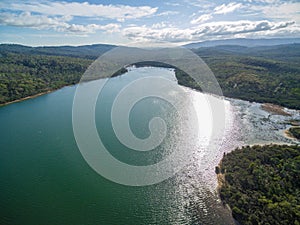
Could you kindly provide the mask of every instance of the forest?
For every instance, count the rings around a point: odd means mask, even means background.
[[[250,48],[238,46],[230,46],[204,47],[192,50],[203,59],[214,73],[222,89],[224,95],[228,97],[239,98],[245,100],[261,102],[268,102],[291,108],[300,109],[300,104],[299,100],[300,96],[300,44],[290,44],[270,47]],[[54,90],[64,86],[78,83],[82,75],[87,68],[98,56],[115,47],[108,45],[96,45],[73,47],[69,46],[55,47],[29,47],[18,45],[9,45],[1,44],[0,49],[0,104],[5,103],[43,92]],[[179,84],[200,90],[200,86],[210,84],[198,84],[190,77],[182,71],[176,70],[176,75]],[[122,74],[118,70],[115,75]],[[159,64],[156,66],[163,66]]]
[[[61,56],[35,55],[29,55],[13,53],[2,53],[0,59],[0,104],[5,103],[23,98],[41,93],[58,89],[64,86],[78,83],[82,75],[88,66],[92,62],[91,60]]]
[[[295,225],[300,224],[300,146],[276,145],[268,145],[264,146],[248,146],[237,149],[230,153],[225,154],[220,164],[216,169],[216,174],[223,177],[220,190],[220,196],[224,204],[228,204],[232,210],[233,217],[239,222],[244,225],[266,224],[274,225],[278,224]]]

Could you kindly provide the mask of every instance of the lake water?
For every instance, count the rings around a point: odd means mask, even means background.
[[[208,152],[198,140],[191,141],[192,134],[186,133],[186,137],[170,135],[159,150],[137,154],[131,152],[120,143],[114,134],[109,120],[110,110],[113,100],[120,89],[138,77],[159,75],[175,81],[174,71],[169,68],[131,68],[127,74],[115,78],[111,78],[98,99],[95,116],[97,128],[106,147],[110,149],[113,156],[129,164],[138,165],[153,164],[168,156],[172,150],[170,146],[175,145],[180,148],[193,149],[192,161],[174,176],[158,184],[138,187],[126,186],[112,182],[104,178],[91,169],[83,158],[78,148],[73,134],[72,123],[72,107],[74,95],[77,86],[66,87],[55,92],[22,102],[13,104],[0,108],[0,218],[0,224],[25,224],[36,225],[41,224],[58,225],[71,224],[75,225],[118,224],[235,224],[229,212],[221,203],[216,192],[217,182],[214,170],[224,152],[228,152],[238,146],[257,143],[293,143],[293,141],[285,138],[282,131],[288,127],[285,122],[291,119],[299,119],[299,113],[293,110],[289,110],[292,116],[287,117],[268,114],[260,108],[260,104],[230,99],[225,99],[226,119],[226,127],[221,147],[213,152]],[[130,119],[133,132],[137,137],[144,138],[149,135],[148,122],[154,116],[168,117],[170,109],[168,104],[149,98],[139,104],[133,109]],[[203,94],[184,87],[188,98],[193,102],[196,109],[201,108]],[[176,117],[165,118],[172,128],[172,123],[176,123]],[[87,89],[101,81],[94,81],[84,84]],[[215,101],[222,101],[214,97],[207,96]]]

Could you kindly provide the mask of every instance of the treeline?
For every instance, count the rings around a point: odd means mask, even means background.
[[[220,164],[222,166],[216,168],[216,173],[222,173],[225,177],[225,181],[221,187],[220,192],[220,196],[223,202],[227,204],[231,207],[233,217],[242,224],[246,225],[263,224],[275,225],[277,224],[296,225],[300,224],[300,146],[276,145],[267,145],[263,146],[243,147],[225,155]]]
[[[64,56],[80,58],[91,59],[95,59],[97,58],[104,53],[116,47],[117,46],[102,44],[87,45],[77,46],[52,46],[36,47],[32,47],[15,44],[1,44],[0,47],[0,54],[5,53],[11,53],[31,55],[39,55],[60,56]]]
[[[261,102],[263,103],[268,102],[284,106],[290,108],[295,108],[300,109],[300,65],[297,63],[267,59],[266,58],[231,55],[232,56],[212,57],[203,57],[203,59],[209,66],[214,73],[222,89],[224,95],[228,97],[238,98],[251,101]]]
[[[250,48],[238,46],[219,46],[215,47],[194,49],[193,51],[201,57],[208,65],[216,77],[220,85],[225,96],[264,103],[269,102],[291,108],[300,109],[300,44],[285,45],[270,47],[260,47]],[[178,77],[183,85],[186,81],[189,86],[193,82],[189,79],[184,77],[182,78]]]

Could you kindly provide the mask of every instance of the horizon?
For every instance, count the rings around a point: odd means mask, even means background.
[[[292,0],[238,0],[234,1],[220,0],[213,2],[205,0],[171,0],[162,2],[152,1],[136,1],[132,0],[126,1],[115,0],[111,1],[105,0],[98,1],[92,0],[87,1],[77,0],[55,1],[51,0],[35,1],[11,1],[5,0],[0,3],[0,27],[1,33],[0,44],[18,44],[28,46],[76,46],[97,44],[120,45],[129,45],[140,42],[155,43],[171,43],[175,45],[180,45],[211,40],[219,40],[243,38],[255,39],[300,38],[300,11],[300,2]]]
[[[223,39],[205,40],[206,41],[193,42],[185,43],[187,44],[178,45],[178,47],[192,44],[196,44],[210,42],[222,41],[241,40],[249,40],[253,41],[264,40],[286,40],[299,39],[299,42],[294,42],[282,44],[271,44],[273,45],[277,45],[296,44],[300,44],[300,37],[290,38],[282,37],[278,37],[280,38],[239,38]],[[78,47],[85,46],[104,45],[110,46],[123,47],[121,46],[128,47],[125,45],[121,45],[105,43],[97,43],[85,44],[71,45],[73,44],[67,45],[69,44],[61,45],[28,45],[16,43],[0,43],[0,45],[17,45],[27,47],[33,47],[31,48],[40,47]],[[235,46],[242,46],[244,45],[236,44],[221,44],[220,46],[224,45]],[[257,45],[260,46],[265,46],[263,45]],[[254,46],[248,46],[251,47],[256,47]],[[220,45],[215,45],[218,46]]]

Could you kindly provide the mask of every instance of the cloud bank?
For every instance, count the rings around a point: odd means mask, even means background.
[[[112,33],[111,37],[115,40],[120,39],[129,41],[188,42],[222,38],[243,37],[300,36],[300,2],[292,0],[236,0],[231,2],[223,0],[212,1],[204,0],[175,0],[155,3],[151,2],[147,5],[106,4],[83,2],[72,2],[45,0],[41,1],[17,0],[13,2],[4,0],[0,4],[0,26],[33,29],[33,32],[45,31],[51,35],[55,34],[81,36],[91,36],[95,34],[101,39]]]
[[[292,21],[284,22],[270,22],[265,20],[263,21],[252,21],[245,20],[233,22],[231,21],[214,22],[202,24],[194,27],[185,29],[173,28],[167,28],[157,29],[150,27],[142,26],[144,27],[138,27],[138,26],[126,28],[122,31],[124,35],[132,40],[137,41],[158,41],[175,42],[196,41],[200,39],[207,39],[212,38],[215,36],[221,36],[230,35],[232,36],[240,34],[249,34],[257,32],[268,31],[277,31],[281,29],[286,28],[295,24],[296,23]]]
[[[44,1],[43,3],[35,2],[18,3],[14,3],[6,5],[0,5],[1,7],[11,9],[38,13],[46,15],[76,16],[87,17],[97,17],[117,20],[120,21],[124,21],[129,19],[133,19],[140,18],[152,15],[157,12],[157,8],[146,6],[140,6],[136,7],[125,5],[115,5],[91,4],[87,2],[80,3],[78,2],[56,2]]]
[[[104,25],[92,24],[85,25],[71,24],[67,23],[73,18],[70,16],[61,16],[51,17],[43,15],[33,15],[29,12],[25,12],[20,14],[6,13],[0,13],[0,24],[9,26],[24,27],[38,29],[53,29],[57,31],[63,32],[78,33],[94,33],[98,30],[103,30],[107,32],[115,32],[119,31],[120,25],[118,24],[112,24],[114,23]]]

